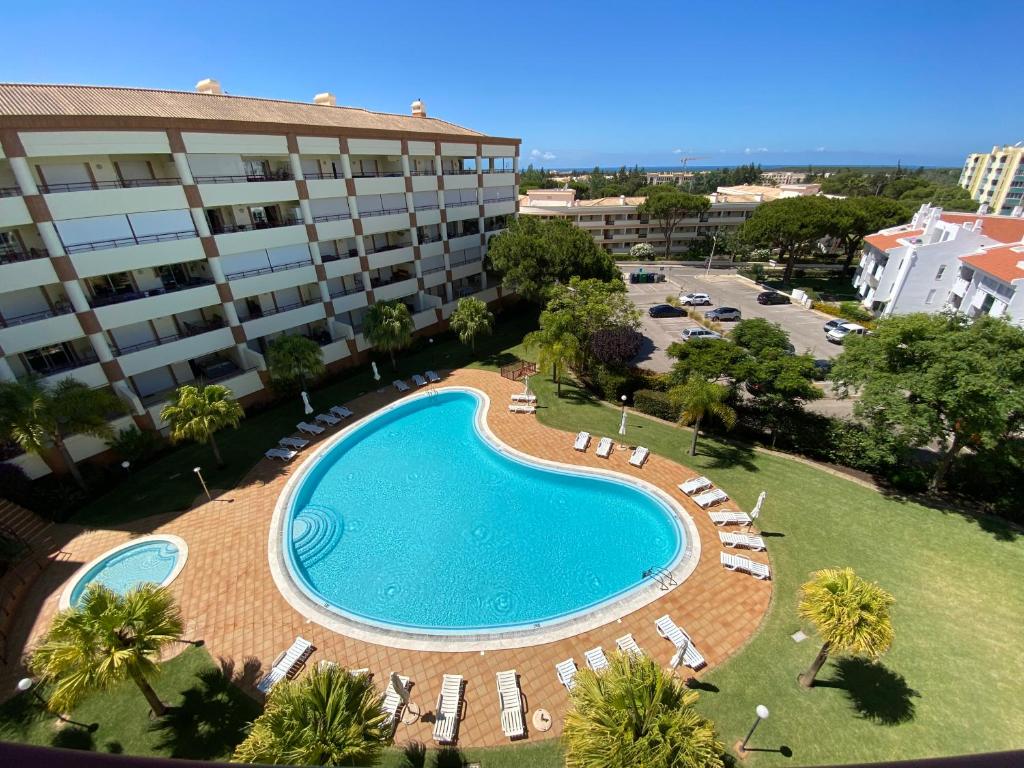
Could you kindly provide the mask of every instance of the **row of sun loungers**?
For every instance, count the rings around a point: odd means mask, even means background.
[[[426,386],[429,383],[435,383],[441,380],[440,376],[433,370],[427,370],[424,375],[414,374],[411,378],[414,384],[418,387]],[[401,393],[410,391],[411,387],[404,381],[400,379],[393,381],[393,386]]]
[[[301,421],[296,426],[298,432],[313,436],[322,434],[326,429],[324,425],[334,426],[341,423],[341,421],[354,415],[351,410],[343,406],[334,406],[327,412],[316,416],[314,422]],[[265,456],[270,459],[279,459],[286,462],[291,460],[298,455],[298,451],[309,445],[309,440],[292,436],[281,438],[278,442],[279,447],[274,447],[265,452]]]
[[[537,398],[535,395],[523,393],[513,394],[511,397],[512,402],[517,403],[535,404],[537,402]]]
[[[762,580],[766,580],[770,579],[770,569],[769,565],[752,560],[748,557],[729,553],[722,550],[720,553],[720,563],[728,570],[746,572],[758,579]]]
[[[513,404],[508,406],[509,412],[515,414],[532,414],[536,412],[536,406],[525,404]]]
[[[734,548],[741,548],[758,551],[763,551],[767,549],[763,538],[759,535],[752,535],[719,531],[719,537],[722,544],[727,547]]]
[[[689,496],[702,508],[706,508],[722,502],[728,500],[728,495],[721,489],[714,488],[711,480],[703,475],[681,483],[677,486],[680,491]]]
[[[612,438],[608,437],[602,437],[597,446],[596,455],[601,458],[609,458],[614,446],[614,442]],[[641,446],[635,449],[629,461],[633,466],[642,467],[649,456],[649,450]],[[574,442],[574,449],[585,453],[588,448],[592,438],[591,433],[584,431],[578,433]]]

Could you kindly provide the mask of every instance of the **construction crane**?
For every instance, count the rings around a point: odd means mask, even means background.
[[[694,160],[700,160],[707,159],[707,157],[691,156],[683,157],[680,160],[680,161],[684,169],[686,168],[688,162]]]

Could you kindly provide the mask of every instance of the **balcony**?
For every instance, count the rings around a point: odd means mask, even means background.
[[[0,187],[0,198],[9,197],[15,197],[21,195],[20,189],[17,187]]]
[[[0,291],[7,292],[57,283],[58,279],[47,253],[44,249],[30,249],[26,251],[14,248],[0,249]]]
[[[361,219],[382,216],[408,213],[408,209],[404,207],[402,208],[393,208],[364,211],[360,211],[359,215]]]
[[[193,238],[199,236],[194,229],[184,231],[161,233],[149,235],[124,237],[97,241],[65,245],[65,251],[70,255],[86,252],[119,248],[145,244],[165,242]]]
[[[443,176],[477,175],[478,171],[476,168],[451,168],[447,167],[443,169]]]
[[[94,308],[104,307],[125,302],[187,290],[200,286],[213,284],[212,280],[194,277],[188,283],[172,285],[150,290],[140,291],[131,291],[103,296],[93,296],[88,303]]]
[[[27,225],[32,223],[32,218],[24,201],[20,196],[0,196],[0,226],[6,227],[10,227]]]
[[[134,291],[103,297],[94,297],[90,303],[95,309],[95,314],[103,328],[109,329],[201,308],[220,304],[221,300],[213,281],[201,278],[194,278],[188,283],[147,291]]]
[[[964,297],[970,285],[970,280],[962,278],[958,278],[952,288],[950,292],[960,297]]]
[[[218,247],[222,255],[274,248],[308,242],[305,226],[300,218],[288,217],[274,222],[260,222],[249,224],[223,225],[213,230]]]
[[[225,275],[231,283],[232,294],[236,299],[268,293],[281,289],[299,285],[315,283],[317,279],[315,268],[309,259],[289,263],[235,272]]]
[[[95,190],[120,189],[134,189],[147,187],[180,185],[182,180],[176,178],[152,178],[154,179],[95,181],[88,181],[68,183],[46,184],[39,184],[38,187],[41,193],[45,194]]]
[[[52,310],[46,310],[4,318],[0,325],[0,346],[7,355],[75,339],[84,335],[78,319],[73,313],[70,305],[64,305]]]
[[[29,367],[33,376],[44,377],[59,376],[66,373],[98,362],[98,358],[93,351],[84,349],[76,350],[73,357],[68,357],[59,361],[41,358],[37,358]]]
[[[418,282],[415,276],[405,275],[396,275],[386,281],[374,281],[373,288],[375,301],[389,301],[415,294],[418,290]]]
[[[315,223],[322,223],[327,222],[349,220],[352,218],[350,213],[344,212],[345,213],[340,213],[316,216],[312,217]]]
[[[54,220],[75,219],[152,211],[188,209],[188,205],[180,180],[175,178],[160,179],[70,183],[62,184],[42,185],[41,189],[46,196],[47,205]]]
[[[14,316],[0,317],[0,328],[9,328],[18,326],[44,319],[73,313],[73,309],[70,304],[63,304],[52,309],[48,309]]]
[[[354,179],[365,178],[394,178],[403,177],[403,173],[401,169],[382,170],[361,169],[357,171],[353,171],[352,176]]]
[[[258,314],[253,314],[242,323],[248,339],[252,339],[276,333],[325,319],[326,314],[323,304],[318,295],[307,299],[263,310]]]
[[[279,181],[288,181],[293,179],[293,174],[289,168],[281,168],[276,170],[235,175],[220,175],[194,176],[194,181],[198,184],[224,184],[251,183]]]
[[[358,286],[350,289],[345,287],[332,293],[332,305],[335,314],[343,314],[350,311],[367,306],[368,302],[368,297],[360,280]]]

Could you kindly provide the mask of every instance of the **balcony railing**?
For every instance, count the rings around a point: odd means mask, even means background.
[[[193,384],[197,383],[210,384],[220,382],[257,369],[255,367],[241,368],[231,361],[223,360],[224,369],[210,376],[201,374],[185,384]],[[177,391],[178,385],[145,395],[140,395],[141,402],[147,407],[168,400]],[[217,369],[222,367],[218,364]]]
[[[439,203],[435,202],[434,203],[422,205],[418,205],[414,206],[414,211],[431,210],[435,210],[439,209]]]
[[[224,274],[226,279],[231,280],[284,271],[312,265],[312,261],[308,260],[301,260],[284,264],[276,265],[247,270],[238,271]]]
[[[274,228],[298,225],[303,223],[301,219],[290,217],[274,222],[255,222],[250,224],[222,225],[218,227],[210,227],[214,235],[253,231]]]
[[[110,249],[145,244],[195,238],[197,234],[195,230],[163,233],[150,235],[134,236],[84,243],[65,245],[65,249],[68,254]]]
[[[317,296],[295,302],[266,309],[262,309],[257,313],[253,313],[248,317],[243,319],[243,322],[263,317],[267,317],[321,302],[319,296]]]
[[[396,170],[386,170],[382,171],[378,170],[367,170],[353,171],[353,178],[378,178],[382,177],[387,178],[395,178],[404,176],[403,170],[400,169]]]
[[[344,176],[343,173],[333,171],[331,172],[303,172],[304,179],[311,180],[344,180]]]
[[[348,288],[344,286],[340,289],[335,291],[331,291],[330,294],[331,298],[337,298],[366,291],[361,281],[351,288]]]
[[[271,181],[286,181],[294,179],[291,171],[287,169],[281,169],[270,173],[231,175],[193,176],[197,184],[211,183],[215,184],[222,183],[270,182]]]
[[[29,248],[27,251],[15,246],[8,245],[0,248],[0,264],[14,263],[49,257],[47,249],[35,248]]]
[[[160,288],[143,291],[133,291],[105,296],[93,296],[89,302],[91,307],[96,308],[171,293],[187,290],[197,287],[214,284],[213,280],[201,278],[192,278],[188,283],[171,285]]]
[[[121,189],[179,185],[182,181],[177,178],[155,178],[151,179],[127,180],[92,181],[46,184],[40,184],[39,188],[44,194],[91,190]]]
[[[484,203],[487,204],[492,203],[512,201],[515,200],[515,196],[507,196],[503,197],[500,197],[488,199],[485,199]],[[625,221],[624,219],[620,221]]]
[[[432,176],[436,175],[436,171],[432,168],[425,170],[411,170],[409,175],[416,176]]]
[[[440,233],[435,236],[424,236],[420,237],[419,241],[421,245],[423,245],[441,241],[442,237]]]
[[[443,171],[443,175],[475,175],[479,172],[477,169],[459,168],[445,168]]]
[[[387,244],[377,247],[368,248],[365,252],[368,255],[407,248],[412,246],[412,242],[405,242],[407,243],[391,244]]]
[[[442,264],[443,265],[422,270],[423,275],[433,274],[438,272],[442,272],[446,270],[446,267]]]
[[[408,213],[408,208],[394,208],[392,209],[384,209],[364,212],[360,210],[360,217],[363,218],[387,215]]]
[[[468,206],[473,205],[478,205],[477,201],[463,201],[446,201],[445,206],[446,209],[451,208]]]
[[[409,280],[415,278],[415,275],[407,272],[394,272],[389,278],[385,279],[378,277],[371,278],[371,288],[377,288]]]
[[[9,197],[20,196],[21,193],[19,187],[0,187],[0,198],[5,197]]]
[[[117,344],[113,345],[117,354],[122,355],[170,343],[178,340],[203,334],[213,330],[224,328],[224,321],[210,321],[203,323],[184,323],[185,329],[180,333],[159,337],[135,344],[123,346]]]
[[[321,215],[313,217],[313,221],[319,223],[351,219],[351,213],[347,212],[342,213]]]
[[[12,327],[48,318],[71,313],[74,311],[70,303],[57,304],[51,309],[44,310],[15,316],[5,317],[0,317],[0,327]]]
[[[43,360],[38,360],[36,365],[28,365],[34,374],[42,376],[49,376],[54,374],[72,370],[98,362],[98,358],[92,350],[87,352],[76,353],[75,359],[70,359],[60,363]]]
[[[514,173],[514,170],[511,168],[491,168],[489,169],[485,168],[481,170],[481,173],[486,174]]]
[[[452,268],[463,265],[471,263],[478,262],[482,261],[483,256],[479,255],[468,257],[463,259],[459,261],[451,261],[450,265]]]

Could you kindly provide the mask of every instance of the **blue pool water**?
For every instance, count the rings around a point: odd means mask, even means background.
[[[88,586],[93,583],[103,584],[119,594],[124,594],[140,584],[148,582],[161,584],[169,577],[177,562],[179,554],[178,548],[174,543],[164,540],[149,540],[121,550],[99,561],[82,576],[73,588],[70,599],[70,605],[75,606]]]
[[[285,558],[296,580],[315,601],[371,622],[421,631],[477,631],[546,622],[595,606],[638,585],[646,568],[670,566],[685,547],[684,532],[672,509],[655,496],[623,482],[541,468],[498,452],[476,429],[475,414],[482,401],[468,392],[449,391],[409,401],[363,424],[324,454],[296,488],[284,527]]]

